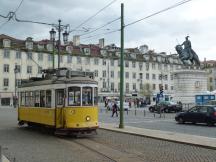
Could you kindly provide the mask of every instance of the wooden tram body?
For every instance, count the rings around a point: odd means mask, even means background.
[[[37,125],[54,128],[56,130],[56,134],[71,134],[86,133],[90,133],[98,128],[98,112],[97,99],[98,97],[97,82],[93,80],[93,73],[71,71],[65,68],[61,68],[63,69],[45,70],[44,69],[45,77],[41,78],[37,78],[31,79],[25,83],[20,86],[18,90],[19,99],[18,116],[18,120],[20,125],[27,124],[31,126]]]

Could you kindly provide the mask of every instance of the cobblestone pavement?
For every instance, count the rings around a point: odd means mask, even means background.
[[[215,162],[216,160],[216,150],[213,150],[204,148],[171,142],[144,137],[136,136],[120,133],[112,132],[104,130],[99,130],[99,136],[92,138],[94,141],[108,145],[111,147],[116,148],[124,152],[135,154],[146,162]]]

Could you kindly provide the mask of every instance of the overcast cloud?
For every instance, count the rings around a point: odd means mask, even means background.
[[[216,49],[216,20],[216,0],[192,0],[192,1],[173,9],[125,28],[125,47],[128,48],[138,47],[141,45],[146,44],[157,52],[176,53],[174,48],[177,42],[182,43],[184,40],[186,35],[189,35],[192,43],[192,46],[202,61],[206,56],[207,60],[215,59]],[[58,19],[62,19],[63,24],[69,24],[72,29],[77,26],[89,17],[111,2],[112,0],[59,0],[24,0],[17,13],[17,17],[20,19],[46,22],[51,23],[57,23]],[[120,5],[123,1],[125,8],[125,24],[132,22],[165,8],[182,0],[118,0],[87,23],[82,26],[86,28],[95,28],[119,17],[120,15]],[[52,27],[43,25],[24,23],[20,23],[13,21],[9,21],[8,23],[0,28],[0,34],[5,34],[20,39],[24,39],[29,36],[36,40],[49,39],[49,32]],[[81,37],[81,43],[98,43],[98,39],[105,37],[105,44],[109,44],[114,43],[118,45],[120,44],[120,34],[119,32],[107,35],[102,35],[88,39],[84,39],[85,37],[118,29],[120,28],[120,21],[111,24],[103,29],[85,36]],[[14,11],[22,0],[0,0],[0,15],[7,15],[9,11]],[[83,34],[83,32],[77,32],[70,33],[70,40],[72,40],[72,36],[78,34]],[[0,17],[0,26],[7,20]]]

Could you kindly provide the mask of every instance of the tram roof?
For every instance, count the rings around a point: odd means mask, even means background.
[[[98,82],[93,79],[94,75],[94,73],[92,72],[74,71],[70,70],[66,68],[62,68],[60,69],[47,69],[43,70],[43,71],[45,75],[41,78],[34,77],[29,79],[22,82],[21,86],[19,86],[19,88],[26,87],[39,86],[43,85],[62,84],[98,84]]]

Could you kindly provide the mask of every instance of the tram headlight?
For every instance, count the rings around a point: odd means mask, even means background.
[[[86,121],[90,121],[91,120],[90,116],[86,116]]]

